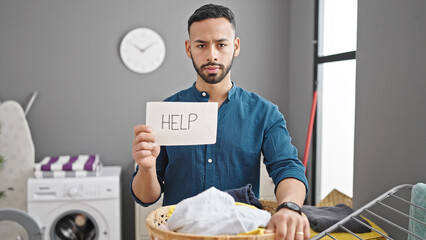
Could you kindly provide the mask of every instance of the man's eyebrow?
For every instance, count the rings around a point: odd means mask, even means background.
[[[226,38],[224,38],[216,40],[216,42],[226,42],[230,40]]]
[[[229,42],[230,40],[226,38],[222,38],[220,39],[214,41],[216,42]],[[198,39],[193,42],[198,43],[206,43],[207,41],[202,40]]]

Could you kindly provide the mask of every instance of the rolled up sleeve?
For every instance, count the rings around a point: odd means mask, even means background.
[[[308,183],[305,174],[305,168],[301,161],[298,158],[298,152],[295,146],[292,145],[290,136],[287,129],[285,120],[282,114],[277,111],[270,114],[269,119],[271,119],[271,125],[266,128],[263,141],[262,150],[264,157],[264,164],[265,164],[269,175],[272,179],[275,185],[275,190],[281,180],[288,178],[294,178],[304,183],[306,190],[306,194],[308,191]]]

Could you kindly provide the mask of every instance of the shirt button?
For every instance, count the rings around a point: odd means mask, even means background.
[[[206,97],[204,96],[206,96],[206,92],[202,92],[202,96]]]
[[[212,163],[212,159],[208,159],[208,163]]]

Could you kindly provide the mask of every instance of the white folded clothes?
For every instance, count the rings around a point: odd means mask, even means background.
[[[193,197],[185,199],[177,204],[172,214],[168,220],[167,225],[170,230],[183,233],[206,235],[211,235],[234,234],[244,233],[255,230],[260,227],[266,227],[272,215],[267,211],[258,209],[254,207],[236,205],[232,196],[227,193],[212,187]]]
[[[99,159],[99,154],[95,155],[84,155],[70,156],[66,155],[57,157],[52,157],[48,156],[44,158],[41,162],[35,163],[34,167],[34,171],[95,171],[98,165],[102,164]]]

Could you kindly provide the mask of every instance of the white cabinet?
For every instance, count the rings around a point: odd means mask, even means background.
[[[263,163],[261,163],[260,186],[259,199],[274,201],[276,201],[274,190],[275,186],[272,180],[269,176],[267,172],[266,167]],[[263,155],[262,158],[263,160]]]
[[[149,214],[150,213],[156,209],[162,206],[163,198],[161,197],[156,203],[148,207],[143,207],[136,203],[135,204],[135,239],[138,240],[149,240],[149,233],[145,223],[146,219]]]

